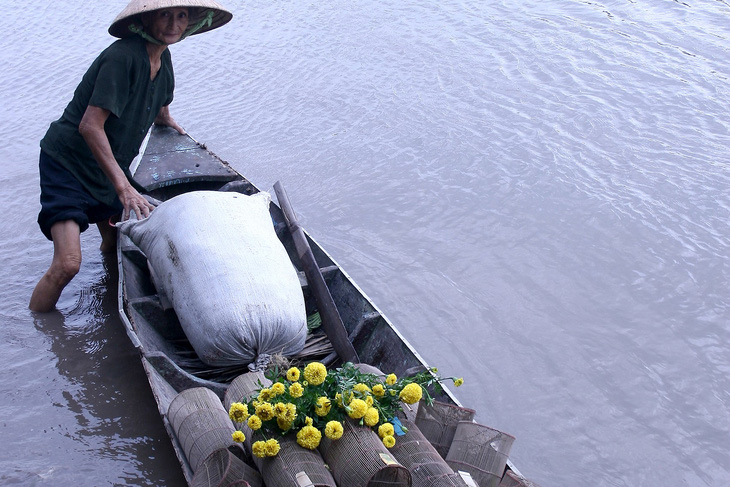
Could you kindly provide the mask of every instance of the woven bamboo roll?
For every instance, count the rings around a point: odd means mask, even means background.
[[[170,404],[167,416],[194,473],[195,473],[209,455],[217,450],[231,447],[236,448],[231,436],[234,431],[233,426],[218,396],[208,389],[200,387],[186,390],[177,395]]]
[[[260,471],[266,487],[286,487],[304,485],[318,487],[336,487],[335,481],[318,451],[305,449],[297,444],[295,434],[291,433],[277,438],[280,446],[279,452],[275,457],[260,458],[253,456],[254,462]],[[250,429],[247,433],[246,446],[249,452],[254,441],[264,439],[259,433],[254,433],[248,436]]]
[[[221,404],[221,409],[213,411],[201,411],[191,414],[183,420],[178,431],[178,437],[182,439],[183,449],[194,472],[198,470],[210,452],[222,447],[237,448],[232,440],[233,427]]]
[[[500,484],[514,437],[489,427],[476,423],[464,421],[458,423],[451,447],[446,457],[447,463],[455,470],[463,470],[469,472],[477,483],[482,487],[496,487]]]
[[[457,426],[460,421],[472,421],[475,415],[475,411],[471,409],[456,406],[436,401],[429,405],[425,402],[421,401],[416,415],[415,422],[421,432],[435,448],[442,457],[445,458],[451,445]]]
[[[224,397],[225,409],[229,410],[232,403],[237,402],[245,402],[260,389],[259,381],[265,387],[271,386],[271,381],[264,376],[263,372],[251,372],[238,376],[229,386]]]
[[[262,487],[262,482],[260,474],[226,449],[220,449],[209,455],[193,477],[191,487]]]
[[[371,374],[385,378],[385,374],[378,368],[369,364],[361,363],[357,363],[359,364],[354,364],[357,369],[362,373],[367,374]]]
[[[179,421],[178,416],[186,416],[193,412],[203,409],[216,408],[218,404],[222,407],[220,400],[214,392],[206,388],[200,387],[185,390],[178,394],[173,400],[168,408],[167,415],[169,421],[173,424]]]
[[[390,450],[396,460],[409,470],[412,476],[413,485],[421,487],[467,487],[465,481],[457,474],[451,468],[413,422],[401,418],[401,423],[408,431],[403,435],[397,436],[395,445]]]
[[[357,487],[380,487],[411,486],[411,475],[407,468],[400,464],[396,460],[384,445],[376,433],[370,428],[356,426],[350,421],[344,421],[344,435],[339,440],[330,440],[324,437],[319,448],[324,459],[330,467],[336,482],[340,486]]]

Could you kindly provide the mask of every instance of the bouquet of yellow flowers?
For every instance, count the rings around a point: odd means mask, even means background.
[[[256,395],[245,402],[233,402],[228,413],[232,421],[238,425],[245,423],[253,431],[263,433],[263,437],[268,439],[254,442],[252,446],[253,454],[259,457],[274,456],[280,451],[278,441],[275,437],[296,431],[297,443],[304,448],[313,449],[318,448],[323,434],[334,441],[343,435],[343,421],[349,418],[377,431],[385,446],[389,448],[395,445],[395,429],[392,422],[404,404],[415,404],[423,398],[430,404],[433,400],[429,391],[437,394],[441,392],[441,382],[451,379],[458,388],[464,379],[452,377],[444,379],[436,375],[437,369],[433,368],[414,376],[400,379],[394,374],[383,376],[362,372],[354,365],[348,362],[338,369],[328,370],[321,362],[311,362],[302,370],[293,366],[283,373],[273,370],[270,387],[261,386]],[[241,442],[245,440],[245,434],[239,430],[232,434],[234,441]]]

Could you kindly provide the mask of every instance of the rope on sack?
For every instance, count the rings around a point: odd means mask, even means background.
[[[267,368],[271,362],[272,358],[271,354],[265,354],[265,353],[257,356],[256,360],[252,363],[248,364],[248,368],[250,372],[264,372]]]

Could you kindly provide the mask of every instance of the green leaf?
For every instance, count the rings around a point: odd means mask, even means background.
[[[307,317],[307,327],[309,332],[311,332],[321,326],[322,322],[319,312],[315,312],[315,313]]]

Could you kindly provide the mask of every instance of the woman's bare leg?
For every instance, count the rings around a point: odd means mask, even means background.
[[[33,312],[48,312],[54,309],[62,291],[78,272],[81,264],[80,227],[73,219],[54,223],[51,229],[54,246],[54,253],[51,266],[37,284],[32,294],[29,307]]]

